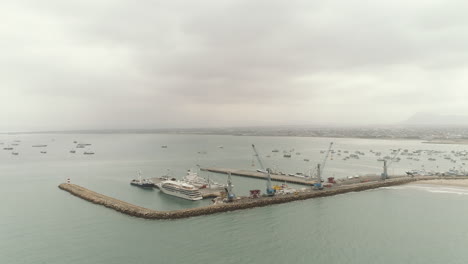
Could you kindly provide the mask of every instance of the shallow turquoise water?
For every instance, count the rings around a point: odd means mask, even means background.
[[[191,202],[163,195],[156,191],[143,191],[128,184],[139,169],[147,177],[162,175],[169,168],[175,176],[184,174],[187,169],[201,165],[251,169],[252,155],[250,144],[255,143],[263,155],[268,166],[276,166],[285,171],[305,170],[323,158],[319,151],[327,148],[330,139],[175,135],[4,135],[0,141],[22,140],[18,149],[21,155],[15,156],[6,151],[0,151],[0,209],[0,253],[0,263],[256,263],[280,263],[285,262],[306,263],[466,263],[468,253],[464,248],[468,241],[468,214],[464,207],[468,201],[468,189],[425,185],[411,185],[360,192],[267,207],[173,221],[155,221],[133,218],[84,201],[58,189],[57,185],[70,177],[73,182],[102,193],[146,207],[164,210],[204,205],[210,202]],[[390,148],[462,150],[465,146],[449,145],[425,145],[415,141],[390,141],[347,139],[334,139],[336,149],[389,151]],[[381,164],[367,153],[366,157],[355,161],[329,160],[326,173],[340,177],[362,173],[379,173]],[[241,196],[253,188],[264,189],[264,181],[232,177],[237,190]],[[91,143],[96,155],[69,154],[73,140]],[[449,168],[452,164],[445,162],[413,164],[403,160],[392,169],[401,173],[410,166],[438,166],[442,169]],[[285,160],[280,152],[276,158],[270,151],[274,149],[294,149],[302,154]],[[42,143],[49,144],[45,156],[30,145]],[[225,181],[224,175],[210,175],[221,183]],[[310,163],[303,162],[304,157],[310,158]],[[169,145],[163,150],[160,145]],[[197,154],[204,150],[208,154]]]

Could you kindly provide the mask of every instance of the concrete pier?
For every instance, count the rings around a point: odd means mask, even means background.
[[[224,188],[205,188],[203,189],[199,189],[204,199],[209,198],[213,198],[221,196],[221,193],[226,191],[225,190]]]
[[[212,205],[202,207],[178,210],[170,211],[159,211],[141,207],[110,197],[97,193],[77,185],[68,183],[59,184],[59,188],[85,200],[110,208],[122,213],[132,216],[149,219],[177,219],[223,212],[232,211],[283,203],[320,197],[332,196],[334,195],[367,190],[376,188],[400,185],[421,180],[428,180],[439,179],[439,177],[433,176],[418,176],[416,177],[403,177],[381,181],[368,182],[344,185],[322,190],[310,190],[293,194],[279,195],[272,197],[263,197],[254,199],[252,198],[244,197],[231,203]]]
[[[226,174],[231,173],[231,175],[241,176],[245,177],[261,179],[266,179],[266,174],[264,173],[254,171],[223,168],[203,168],[200,170],[207,171],[217,173]],[[306,180],[308,179],[293,176],[276,174],[270,174],[272,180],[277,181],[297,184],[310,186],[314,184],[316,180]]]

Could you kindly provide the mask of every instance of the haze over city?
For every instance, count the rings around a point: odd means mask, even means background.
[[[349,125],[394,124],[407,120],[417,112],[451,116],[468,114],[467,95],[467,53],[468,38],[462,33],[468,31],[467,3],[437,0],[431,1],[252,1],[227,0],[217,1],[49,1],[7,0],[0,3],[2,50],[0,54],[0,119],[0,131],[22,131],[100,129],[143,129],[183,127],[264,126],[288,125],[338,124]]]

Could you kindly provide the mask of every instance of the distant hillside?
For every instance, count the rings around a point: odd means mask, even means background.
[[[402,123],[403,125],[416,126],[468,126],[468,116],[462,115],[442,115],[426,113],[417,113]]]

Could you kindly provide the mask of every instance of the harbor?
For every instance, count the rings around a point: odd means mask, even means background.
[[[241,197],[233,202],[179,210],[163,211],[153,210],[128,203],[90,190],[75,184],[65,183],[58,185],[59,188],[73,195],[98,205],[102,205],[106,207],[130,216],[148,219],[178,219],[224,212],[233,211],[285,203],[301,200],[338,195],[353,192],[357,192],[379,188],[407,184],[413,182],[424,180],[425,181],[439,179],[441,177],[431,176],[418,176],[416,177],[401,177],[378,181],[360,183],[346,184],[323,190],[310,190],[289,194],[279,195],[271,197],[261,197],[257,198]],[[468,179],[468,177],[446,177],[443,179]]]
[[[170,176],[170,169],[165,176],[142,179],[140,170],[138,173],[139,178],[131,180],[131,185],[143,188],[157,188],[164,194],[193,201],[197,201],[213,197],[211,205],[198,207],[180,211],[175,210],[161,211],[146,208],[122,206],[119,200],[108,197],[110,201],[102,204],[122,212],[138,217],[160,219],[168,218],[173,219],[243,209],[318,197],[327,196],[349,192],[358,191],[408,183],[422,179],[431,180],[441,177],[465,177],[466,173],[461,174],[458,170],[452,169],[450,174],[430,172],[419,170],[411,170],[402,175],[393,174],[390,178],[388,170],[390,165],[401,160],[397,155],[408,156],[411,160],[416,155],[420,155],[422,151],[417,150],[412,152],[406,149],[390,149],[391,154],[377,161],[383,163],[383,172],[379,174],[356,175],[337,179],[334,176],[323,178],[325,166],[328,160],[333,160],[333,154],[341,155],[341,150],[332,150],[334,143],[330,142],[327,150],[320,150],[320,154],[325,154],[321,163],[317,164],[314,174],[310,168],[309,173],[297,172],[295,174],[279,171],[276,165],[274,170],[263,165],[264,161],[253,143],[251,146],[259,168],[254,171],[245,169],[234,169],[219,167],[202,167],[198,165],[199,170],[218,174],[228,175],[227,184],[220,184],[208,178],[201,177],[193,169],[187,170],[187,174],[180,179]],[[266,186],[263,193],[260,189],[249,189],[250,196],[239,196],[234,192],[231,175],[242,177],[265,180]],[[100,204],[102,199],[93,199],[100,194],[94,194],[89,191],[92,195],[77,195],[87,200]],[[366,154],[361,151],[356,151],[351,155],[347,150],[342,152],[350,155],[342,160],[346,160],[350,157],[357,159]],[[467,151],[456,152],[451,151],[456,156],[466,157]],[[382,154],[369,149],[369,153],[378,157]],[[287,183],[305,186],[300,189],[299,186],[289,187]],[[272,153],[278,153],[279,149],[273,149]],[[88,191],[80,190],[77,194]],[[457,162],[452,157],[451,162]],[[431,151],[428,151],[429,155],[433,155]],[[252,166],[256,165],[252,159]],[[119,208],[128,208],[123,211]],[[300,156],[300,151],[295,153]],[[293,148],[288,152],[294,152]],[[273,184],[273,180],[279,184]],[[450,155],[446,155],[447,160]]]

